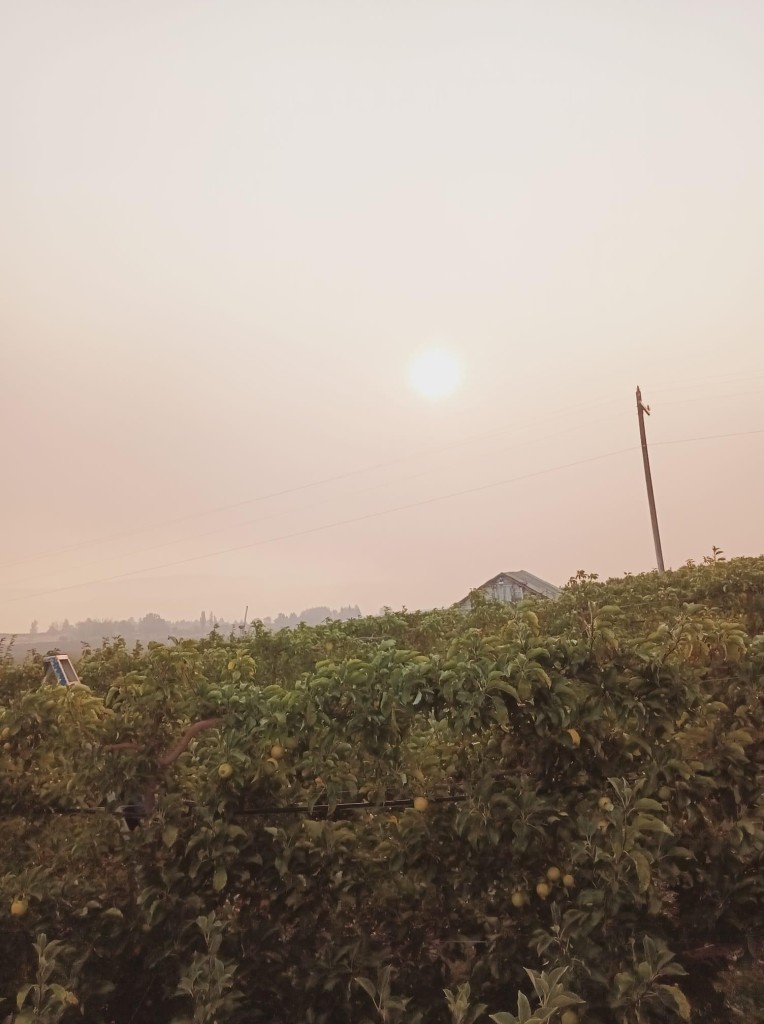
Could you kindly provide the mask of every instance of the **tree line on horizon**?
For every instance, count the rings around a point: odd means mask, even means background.
[[[77,642],[86,643],[100,642],[104,637],[123,636],[126,640],[143,642],[167,640],[171,635],[180,638],[202,638],[215,629],[224,634],[245,628],[243,620],[233,621],[219,617],[213,612],[202,611],[196,620],[168,620],[153,611],[139,618],[132,617],[125,619],[99,619],[89,618],[73,623],[66,619],[61,622],[52,622],[46,631],[41,631],[37,620],[33,621],[28,634],[23,639],[32,644],[50,638],[52,644]],[[276,616],[254,620],[260,622],[268,629],[276,631],[285,628],[293,628],[302,623],[313,626],[328,620],[344,621],[361,617],[362,613],[358,605],[337,608],[326,606],[316,606],[287,614],[282,612]]]

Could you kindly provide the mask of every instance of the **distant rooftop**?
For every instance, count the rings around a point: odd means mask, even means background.
[[[474,589],[485,593],[489,598],[510,603],[521,600],[528,596],[540,596],[551,599],[559,597],[561,593],[560,588],[544,580],[525,570],[502,572]],[[461,607],[468,607],[470,602],[468,595],[457,603]]]

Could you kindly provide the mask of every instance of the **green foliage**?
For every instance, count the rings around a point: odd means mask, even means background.
[[[570,1013],[571,1008],[581,1004],[582,1000],[565,988],[561,981],[567,969],[563,966],[547,973],[527,970],[535,991],[535,998],[538,1004],[536,1008],[532,1009],[530,1000],[522,991],[518,997],[518,1015],[507,1012],[492,1014],[490,1019],[497,1024],[542,1024],[551,1020],[558,1019],[566,1012]]]
[[[717,552],[705,565],[603,583],[580,573],[557,600],[509,607],[475,600],[471,611],[402,612],[274,632],[257,623],[246,633],[130,648],[120,639],[84,652],[77,666],[83,685],[43,687],[40,659],[16,665],[0,651],[0,993],[8,1020],[200,1022],[467,1024],[537,1020],[626,1024],[715,1020],[748,1010],[763,987],[760,924],[764,907],[764,697],[764,559],[722,560]]]
[[[5,1019],[16,1024],[58,1024],[79,1002],[73,988],[76,984],[79,964],[71,965],[73,951],[59,940],[49,941],[44,933],[40,933],[33,945],[36,961],[34,981],[24,984],[18,991],[15,1002],[17,1011]]]
[[[204,941],[204,950],[194,954],[188,967],[184,970],[178,984],[177,995],[188,997],[194,1009],[191,1017],[175,1018],[175,1024],[212,1024],[220,1018],[227,1020],[243,996],[234,989],[235,965],[221,960],[218,955],[223,943],[225,928],[224,923],[212,912],[206,917],[200,916],[195,923]]]

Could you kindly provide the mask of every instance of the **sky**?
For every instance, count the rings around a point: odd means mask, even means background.
[[[499,571],[525,569],[559,585],[581,568],[605,576],[651,570],[655,561],[636,422],[635,386],[653,410],[647,424],[665,563],[675,567],[718,546],[729,556],[763,553],[764,229],[763,6],[759,0],[644,0],[614,4],[600,0],[322,0],[0,0],[0,420],[3,528],[0,532],[0,631],[26,631],[30,623],[137,615],[196,618],[204,608],[222,617],[266,616],[316,605],[425,608],[450,604]],[[461,387],[435,402],[408,386],[411,361],[433,347],[448,352],[461,364]]]

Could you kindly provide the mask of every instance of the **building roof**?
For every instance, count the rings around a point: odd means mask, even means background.
[[[560,588],[524,570],[501,572],[473,590],[486,590],[492,585],[501,581],[514,582],[541,596],[548,598],[555,598],[560,596],[561,592]],[[464,605],[469,599],[469,594],[457,604]]]

